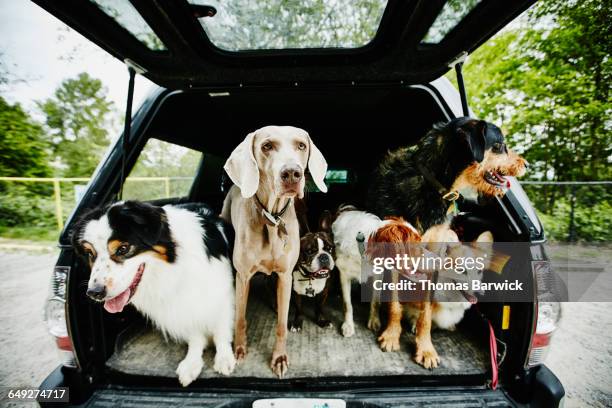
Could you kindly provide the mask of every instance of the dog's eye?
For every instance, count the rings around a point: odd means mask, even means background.
[[[306,146],[307,147],[305,143],[301,142],[298,145],[298,149],[304,151],[302,150],[306,150]]]
[[[273,146],[274,145],[270,142],[267,142],[263,144],[261,148],[262,148],[262,151],[266,152],[272,150]]]
[[[118,256],[123,256],[127,254],[129,251],[129,245],[125,244],[119,246],[114,254]]]
[[[498,143],[494,143],[492,149],[494,152],[499,153],[503,152],[505,150],[504,145],[503,143],[497,142]]]
[[[89,260],[93,260],[94,259],[94,255],[93,252],[89,251],[87,251],[87,256]]]

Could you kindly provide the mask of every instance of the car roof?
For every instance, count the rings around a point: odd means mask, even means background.
[[[493,0],[358,0],[341,2],[344,8],[356,3],[361,6],[327,13],[345,25],[352,21],[340,18],[350,12],[363,14],[364,7],[371,7],[371,16],[365,13],[368,32],[364,34],[360,24],[351,26],[358,32],[358,39],[334,39],[329,36],[344,32],[345,26],[337,26],[322,34],[315,31],[324,29],[318,20],[302,23],[311,35],[291,41],[276,32],[275,15],[280,25],[282,19],[305,10],[290,7],[273,11],[264,26],[258,13],[255,17],[224,5],[237,1],[174,0],[170,1],[130,0],[32,0],[117,58],[139,68],[144,75],[157,84],[173,90],[204,86],[300,85],[313,84],[398,82],[406,84],[428,82],[444,74],[452,61],[465,52],[471,52],[532,4],[534,0],[499,1]],[[239,38],[240,31],[235,28],[240,26],[250,34],[259,33],[246,40]],[[250,0],[245,3],[268,4],[262,0]],[[263,36],[262,32],[277,34],[271,38]],[[338,4],[338,0],[321,4]]]

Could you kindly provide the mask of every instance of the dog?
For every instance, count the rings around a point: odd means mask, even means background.
[[[336,265],[339,272],[344,308],[344,320],[341,327],[342,335],[349,338],[355,334],[351,296],[351,285],[354,280],[362,284],[362,254],[358,246],[357,236],[361,234],[364,239],[364,249],[379,229],[392,222],[392,220],[382,220],[374,214],[358,210],[352,206],[342,206],[338,209],[336,218],[332,225],[332,232],[336,249]],[[370,305],[370,311],[367,325],[370,330],[378,332],[380,328],[379,310],[379,302],[377,298],[373,298]],[[411,226],[407,225],[413,235],[418,236],[418,232]]]
[[[235,359],[231,347],[234,310],[233,272],[230,260],[233,235],[230,227],[203,205],[195,204],[160,207],[138,201],[125,201],[91,211],[78,222],[73,233],[72,244],[77,254],[87,261],[91,270],[86,296],[98,302],[103,302],[105,311],[119,314],[127,304],[131,304],[167,336],[177,341],[188,343],[188,352],[176,369],[180,383],[185,387],[198,377],[204,365],[202,353],[211,338],[215,346],[214,371],[227,376],[235,369]]]
[[[415,361],[426,368],[436,368],[440,363],[440,358],[431,340],[431,333],[432,325],[448,330],[454,330],[455,326],[462,320],[466,310],[470,308],[475,299],[473,295],[457,291],[445,292],[444,302],[433,301],[433,294],[427,290],[419,291],[422,300],[415,302],[401,302],[395,298],[388,304],[388,325],[378,338],[382,351],[396,351],[400,349],[400,338],[402,331],[401,320],[404,315],[409,319],[415,338]],[[424,249],[434,256],[441,256],[450,258],[469,257],[474,257],[476,252],[485,259],[489,259],[492,252],[493,235],[488,231],[481,233],[476,240],[472,248],[460,244],[457,235],[443,224],[431,228],[421,237],[415,236],[402,219],[391,219],[388,224],[378,229],[371,239],[378,243],[384,242],[398,244],[421,242]],[[484,262],[480,270],[476,266],[462,272],[468,275],[472,279],[481,279],[483,270],[488,267],[488,262]],[[451,280],[456,271],[450,271],[450,274],[441,274],[436,282],[441,283]],[[386,254],[387,257],[395,254]]]
[[[273,372],[280,378],[287,373],[289,361],[286,349],[288,315],[292,286],[292,273],[299,257],[300,245],[299,227],[293,200],[304,196],[305,172],[308,168],[315,186],[322,192],[328,192],[324,181],[327,169],[327,162],[306,131],[295,127],[287,126],[267,126],[247,135],[231,154],[225,164],[224,169],[234,184],[229,190],[224,202],[221,217],[233,225],[236,234],[233,261],[236,272],[236,315],[234,345],[235,355],[238,361],[244,360],[247,352],[246,311],[250,279],[257,272],[278,274],[277,293],[277,316],[276,339],[270,365]]]
[[[293,293],[292,297],[295,308],[295,315],[290,327],[291,332],[300,332],[303,324],[303,304],[304,298],[314,298],[315,304],[315,323],[322,328],[332,328],[332,323],[326,316],[324,308],[328,296],[331,279],[329,279],[331,271],[335,268],[335,246],[331,234],[331,213],[325,211],[319,219],[319,231],[306,233],[300,240],[300,253],[298,261],[293,272]]]
[[[459,117],[443,125],[436,125],[417,145],[398,149],[387,154],[375,171],[368,196],[369,208],[373,213],[381,217],[392,216],[400,216],[413,225],[423,234],[431,227],[445,222],[447,218],[447,211],[456,199],[476,200],[482,198],[503,196],[510,182],[505,176],[523,176],[527,163],[522,157],[507,148],[501,130],[491,123],[466,117]]]

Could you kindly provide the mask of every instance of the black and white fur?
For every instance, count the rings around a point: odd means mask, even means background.
[[[332,327],[332,323],[326,316],[324,308],[328,296],[330,283],[330,275],[335,267],[335,247],[331,233],[331,213],[325,211],[319,222],[319,232],[307,232],[300,240],[300,255],[293,272],[292,295],[292,300],[295,307],[295,316],[289,327],[292,332],[300,332],[303,324],[303,301],[307,298],[314,298],[315,306],[315,321],[319,327],[326,328]]]
[[[73,236],[73,244],[76,252],[88,260],[91,270],[87,293],[89,297],[104,304],[105,309],[111,313],[121,312],[126,304],[131,304],[167,336],[177,341],[188,343],[188,352],[176,369],[180,383],[185,387],[198,377],[204,365],[202,353],[211,339],[215,346],[214,371],[228,376],[236,365],[231,345],[234,316],[234,293],[230,243],[234,241],[231,229],[204,205],[195,204],[160,207],[136,201],[127,201],[114,204],[104,209],[97,209],[85,215],[76,226]]]

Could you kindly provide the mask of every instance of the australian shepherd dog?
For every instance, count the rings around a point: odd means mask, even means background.
[[[185,387],[198,377],[203,367],[202,353],[211,340],[215,345],[214,371],[228,376],[236,365],[231,345],[234,316],[234,296],[232,267],[230,262],[233,237],[232,229],[203,205],[196,204],[156,206],[136,201],[114,203],[106,208],[92,210],[79,221],[73,233],[73,247],[87,262],[91,270],[87,291],[88,297],[102,304],[107,313],[121,313],[128,303],[132,305],[168,337],[188,345],[188,352],[176,369],[180,383]]]

